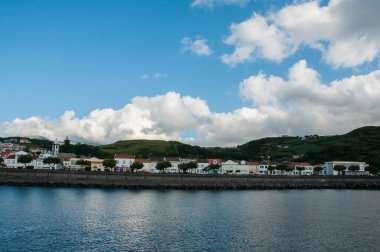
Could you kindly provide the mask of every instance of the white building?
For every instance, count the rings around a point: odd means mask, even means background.
[[[366,169],[364,168],[368,166],[365,162],[349,161],[331,161],[325,163],[326,167],[326,175],[337,175],[339,174],[338,171],[335,171],[334,168],[337,165],[341,165],[346,167],[346,169],[340,174],[345,175],[368,175],[368,172],[364,170]],[[349,170],[350,165],[351,166],[357,166],[359,167],[359,171],[353,172]]]
[[[155,173],[155,167],[152,167],[151,162],[149,159],[135,159],[134,163],[135,162],[138,162],[143,164],[143,168],[139,170],[138,171],[138,172]]]
[[[58,169],[63,167],[55,164],[52,168],[49,164],[45,164],[44,165],[43,160],[48,157],[53,157],[51,156],[53,155],[45,153],[47,154],[41,154],[38,158],[34,158],[32,162],[33,162],[34,169],[53,169],[51,168]]]
[[[262,161],[264,162],[259,162],[258,165],[258,174],[261,175],[265,175],[270,174],[270,171],[268,171],[268,167],[271,166],[275,166],[277,165],[268,161]],[[275,172],[274,170],[272,173]]]
[[[153,157],[149,158],[149,159],[151,163],[150,165],[152,170],[153,170],[153,173],[159,173],[162,172],[157,169],[156,168],[157,163],[164,162],[164,159],[160,157]]]
[[[293,170],[291,173],[291,175],[312,175],[313,173],[313,167],[310,163],[300,162],[289,162],[288,164]],[[299,168],[300,166],[300,169],[296,169]]]
[[[28,153],[23,151],[19,151],[12,154],[10,154],[6,159],[5,157],[5,162],[4,162],[7,168],[22,168],[26,166],[33,166],[33,161],[31,162],[26,164],[20,163],[17,161],[19,157],[24,155],[28,155]]]
[[[172,167],[170,167],[165,170],[165,172],[170,173],[179,173],[179,170],[178,165],[182,163],[181,162],[179,158],[177,157],[165,157],[164,160],[171,163],[172,165]]]
[[[221,167],[223,175],[224,174],[249,174],[249,167],[247,162],[243,160],[244,161],[235,161],[229,160],[221,163],[222,167]]]
[[[205,172],[205,168],[209,166],[209,163],[207,159],[198,159],[197,162],[197,168],[195,172],[198,174],[206,174],[207,172],[206,170]]]
[[[116,171],[124,172],[131,171],[130,167],[133,163],[135,160],[135,155],[125,154],[115,154],[114,159],[116,162]]]

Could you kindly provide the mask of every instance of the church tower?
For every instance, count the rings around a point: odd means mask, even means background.
[[[54,157],[57,157],[59,152],[59,144],[57,140],[58,139],[56,139],[53,144],[52,147],[52,153]]]

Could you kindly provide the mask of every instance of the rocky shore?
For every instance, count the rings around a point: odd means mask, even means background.
[[[265,176],[235,175],[210,175],[188,174],[141,174],[101,172],[91,172],[39,170],[11,169],[0,169],[0,185],[34,186],[55,187],[72,187],[95,188],[117,188],[140,189],[182,189],[186,190],[201,189],[209,190],[258,189],[365,189],[380,189],[380,176]]]

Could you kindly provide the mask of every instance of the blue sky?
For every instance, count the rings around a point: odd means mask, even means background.
[[[353,4],[342,4],[337,1],[295,1],[213,0],[181,1],[83,1],[2,0],[0,5],[0,83],[2,95],[0,101],[0,135],[42,135],[61,138],[65,135],[97,142],[111,142],[118,139],[150,138],[159,139],[172,139],[205,145],[231,145],[270,135],[315,133],[320,134],[339,133],[357,126],[379,123],[375,104],[357,104],[353,107],[343,101],[341,107],[359,114],[369,110],[374,116],[361,118],[354,124],[347,120],[347,114],[336,122],[345,125],[330,127],[330,120],[337,112],[318,120],[318,127],[312,127],[308,124],[294,125],[283,122],[303,113],[297,109],[304,106],[313,108],[326,103],[323,99],[314,104],[291,103],[292,96],[281,97],[270,88],[281,89],[268,78],[275,76],[286,82],[285,86],[298,87],[294,81],[288,80],[290,68],[298,66],[305,71],[310,68],[318,74],[318,90],[347,77],[376,75],[369,89],[379,88],[377,81],[379,35],[363,29],[369,25],[351,19],[347,10],[356,11]],[[339,30],[335,33],[327,32],[319,36],[314,20],[299,21],[295,18],[298,14],[296,7],[327,17],[339,12],[339,22],[332,22],[331,27]],[[171,99],[167,94],[176,94],[179,103],[162,108],[169,120],[177,120],[172,126],[152,114],[160,114],[151,107]],[[296,100],[311,96],[327,97],[312,87],[306,92],[301,92]],[[375,11],[379,11],[377,1],[368,1],[374,15],[368,14],[368,22],[377,23]],[[127,104],[148,116],[139,118],[123,110]],[[361,45],[371,49],[367,53],[362,50],[342,60],[348,54],[341,48],[360,49]],[[260,87],[254,80],[244,81],[262,74],[268,83]],[[347,93],[361,87],[360,83],[340,87]],[[334,111],[330,106],[315,112],[315,116],[325,117],[326,111]],[[100,118],[89,116],[99,108],[106,118],[107,122]],[[270,104],[258,97],[260,91],[270,100],[272,96],[278,98]],[[60,118],[67,111],[74,111],[75,115],[63,122]],[[190,121],[173,118],[177,114],[189,113]],[[212,133],[221,128],[230,128],[230,122],[235,130],[220,131],[222,137]],[[270,113],[273,109],[287,115],[281,119]],[[252,51],[233,57],[234,52],[248,48]],[[193,102],[203,104],[202,112],[195,110]],[[359,26],[348,31],[344,27],[352,22]],[[125,116],[125,120],[121,121],[114,117],[119,112]],[[134,102],[135,97],[145,97],[148,101]],[[203,52],[193,46],[197,40],[203,48]],[[131,125],[119,131],[112,130],[121,125]],[[224,120],[230,120],[244,124],[241,129],[232,122]],[[256,119],[247,118],[246,113],[253,113]],[[328,24],[318,24],[324,29],[329,30]],[[183,105],[184,112],[173,111]],[[136,120],[144,121],[143,125],[135,125]],[[305,116],[296,120],[311,121]],[[191,102],[184,101],[184,97],[191,97]],[[154,97],[163,98],[155,104]],[[302,27],[309,21],[311,27]],[[275,33],[265,34],[273,28]],[[232,23],[238,26],[234,31]],[[263,121],[256,118],[270,118]],[[247,29],[242,26],[247,21]],[[250,110],[242,112],[242,107]]]

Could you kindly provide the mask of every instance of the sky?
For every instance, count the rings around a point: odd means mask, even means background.
[[[174,140],[205,146],[233,146],[264,137],[285,135],[300,136],[314,134],[323,135],[342,134],[359,127],[380,124],[380,15],[380,0],[277,1],[273,0],[186,0],[177,1],[161,0],[110,0],[1,0],[0,8],[0,136],[41,136],[61,140],[68,136],[72,139],[104,144],[127,139],[151,139]]]

